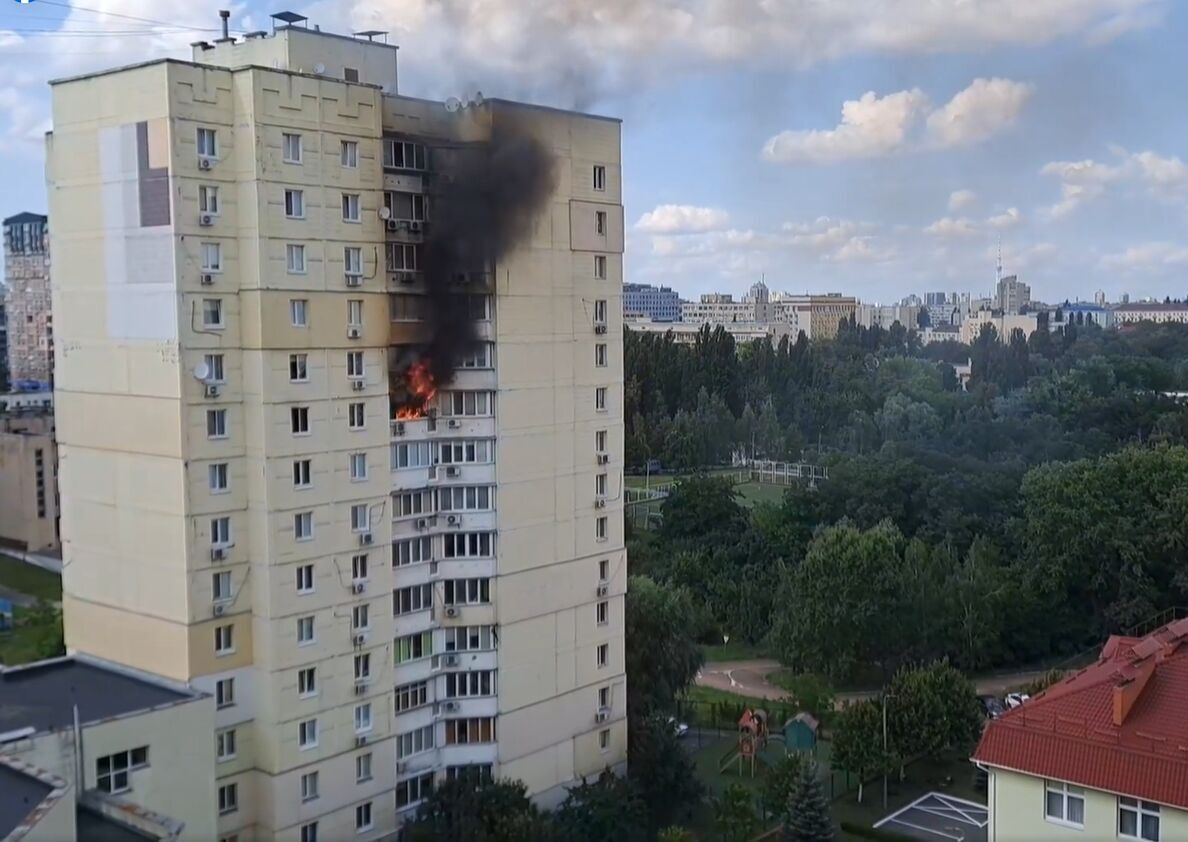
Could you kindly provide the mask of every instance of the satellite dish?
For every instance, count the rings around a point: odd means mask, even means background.
[[[447,112],[457,112],[462,106],[461,101],[456,97],[449,97],[444,104]]]
[[[477,106],[481,106],[484,102],[484,98],[481,91],[476,91],[475,95],[473,99],[473,105]]]
[[[205,361],[197,364],[193,370],[193,375],[197,380],[205,382],[210,377],[210,367]]]
[[[391,216],[391,212],[390,208],[386,206],[381,206],[378,210],[379,217],[383,220],[388,220]]]
[[[316,63],[314,66],[314,70],[315,74],[324,74],[326,69],[324,64],[320,63]]]

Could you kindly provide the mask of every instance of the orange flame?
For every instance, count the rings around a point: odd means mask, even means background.
[[[399,408],[396,413],[396,418],[402,420],[417,419],[425,416],[427,408],[437,392],[437,388],[427,362],[421,360],[409,367],[404,375],[405,385],[408,395],[405,405]]]

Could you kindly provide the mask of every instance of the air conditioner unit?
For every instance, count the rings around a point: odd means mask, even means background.
[[[366,384],[364,380],[360,379],[352,379],[352,389],[355,391],[362,391],[366,388]]]
[[[366,641],[366,635],[362,633],[357,633],[352,636],[352,642],[354,646],[362,646]]]
[[[609,460],[609,455],[605,453],[599,453],[596,457],[596,462],[600,465],[604,465],[608,464]]]
[[[363,280],[362,275],[348,274],[344,276],[345,284],[348,287],[358,287],[362,285]]]
[[[456,618],[459,613],[459,609],[455,606],[447,606],[445,609],[445,616],[449,618]]]
[[[442,705],[442,709],[446,712],[456,712],[459,708],[458,702],[454,701],[445,701]]]
[[[356,681],[354,685],[354,695],[362,695],[366,692],[368,685],[367,681]]]
[[[223,615],[225,611],[226,606],[219,603],[217,603],[212,606],[213,611],[213,615],[217,617]]]
[[[199,222],[200,226],[207,227],[213,225],[214,219],[211,214],[200,214],[199,218]]]
[[[454,419],[450,419],[448,423],[448,427],[453,429],[460,428],[461,424],[460,420]]]
[[[219,387],[214,384],[206,384],[204,390],[205,397],[210,398],[217,398],[219,395]]]
[[[422,530],[427,528],[429,524],[428,518],[418,518],[415,522],[415,527]]]
[[[366,584],[363,582],[355,582],[352,586],[352,592],[355,594],[363,594],[366,590]]]
[[[213,161],[209,158],[202,157],[198,159],[198,168],[202,170],[210,170],[213,165]]]
[[[606,584],[598,584],[596,592],[598,597],[603,598],[607,596],[609,591],[609,586]]]
[[[212,547],[210,553],[211,561],[224,561],[227,557],[227,549],[223,547]]]
[[[386,220],[385,226],[387,231],[391,231],[393,232],[398,230],[399,226],[398,221],[391,219]]]
[[[355,738],[355,746],[360,747],[366,745],[368,739],[366,735],[357,735]],[[398,766],[401,764],[397,764]]]
[[[408,228],[410,232],[416,233],[422,231],[422,221],[413,220],[408,223]]]
[[[373,543],[373,534],[369,532],[359,533],[359,545],[369,545]]]
[[[461,515],[452,514],[447,516],[447,524],[451,526],[457,526],[461,525]]]
[[[597,711],[595,718],[596,723],[603,723],[609,720],[609,710],[602,708]]]
[[[455,667],[459,665],[459,657],[455,654],[447,654],[443,656],[442,661],[443,666],[451,667]]]
[[[460,476],[461,472],[460,468],[454,466],[450,466],[446,468],[445,473],[447,477],[456,477]]]
[[[599,335],[603,335],[607,333],[607,324],[596,324],[594,327],[594,333]]]
[[[398,436],[405,434],[405,423],[402,421],[393,421],[391,424],[391,434]]]
[[[594,508],[599,509],[605,508],[606,504],[606,499],[603,497],[596,497],[594,501]]]
[[[357,327],[349,327],[347,333],[348,338],[353,339],[357,339],[361,337],[362,332],[361,328]]]
[[[206,286],[213,285],[214,281],[214,278],[212,274],[200,274],[200,284]]]

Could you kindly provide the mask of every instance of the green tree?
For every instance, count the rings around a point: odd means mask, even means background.
[[[874,776],[886,772],[891,765],[889,755],[883,750],[882,713],[880,705],[869,699],[847,705],[838,715],[833,731],[831,763],[834,768],[842,770],[856,777],[858,782],[857,800],[861,803],[864,795],[864,782]]]
[[[625,609],[627,700],[628,717],[633,724],[653,715],[667,715],[675,709],[676,697],[689,686],[703,662],[703,655],[689,634],[688,620],[695,612],[686,591],[665,588],[646,577],[629,578]]]
[[[828,800],[825,794],[816,765],[810,763],[803,766],[788,797],[784,822],[783,837],[784,842],[831,842],[835,838],[833,821]]]
[[[737,493],[730,478],[701,476],[686,479],[677,483],[663,505],[663,525],[660,538],[673,546],[699,548],[709,545],[719,546],[739,540],[749,527],[747,511],[737,502]]]
[[[689,753],[684,749],[668,724],[666,717],[658,716],[631,723],[628,734],[628,763],[629,775],[639,796],[650,812],[650,827],[660,827],[687,819],[704,796],[704,789],[698,779]]]
[[[797,753],[787,753],[768,769],[761,786],[759,798],[765,816],[785,816],[791,798],[797,786],[802,772],[807,763],[806,757]]]
[[[694,838],[692,832],[685,828],[676,825],[663,828],[657,833],[657,842],[694,842]]]
[[[577,842],[601,842],[612,839],[627,842],[647,842],[648,810],[630,782],[606,770],[592,783],[584,783],[570,789],[565,800],[555,815],[554,820],[560,838]]]
[[[739,783],[733,783],[726,787],[721,796],[714,803],[714,823],[722,842],[750,842],[758,829],[758,822],[755,811],[754,801],[750,792],[745,786]]]
[[[415,818],[406,825],[406,838],[411,842],[553,842],[556,838],[551,820],[528,799],[526,786],[521,782],[496,781],[477,785],[473,782],[460,779],[439,785],[417,811]]]
[[[805,559],[786,580],[779,601],[782,608],[776,618],[773,634],[783,661],[798,670],[820,672],[838,680],[848,678],[860,664],[876,663],[887,669],[903,645],[898,633],[903,623],[899,611],[905,598],[902,582],[902,534],[887,521],[868,531],[844,524],[822,530],[810,543]]]
[[[920,756],[936,758],[954,751],[967,756],[981,734],[982,720],[973,684],[945,660],[938,660],[926,665],[900,668],[886,689],[888,708],[889,726],[898,756],[905,760]]]

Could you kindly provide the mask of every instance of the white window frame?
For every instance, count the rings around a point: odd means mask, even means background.
[[[231,546],[233,541],[231,516],[226,515],[211,517],[210,527],[211,545],[216,548],[227,548]]]
[[[229,463],[223,462],[218,463],[212,463],[208,465],[208,486],[210,494],[224,494],[229,493]]]
[[[363,503],[361,504],[352,504],[350,508],[351,530],[354,533],[365,533],[371,531],[370,508],[368,504]]]
[[[347,223],[356,224],[361,223],[361,195],[357,193],[343,193],[341,202],[342,216],[342,221]]]
[[[286,269],[288,274],[307,274],[306,250],[304,244],[287,243],[285,247],[286,255]]]
[[[200,256],[201,272],[209,274],[217,274],[221,273],[223,264],[221,243],[215,242],[204,241],[200,243]]]
[[[218,786],[218,811],[219,815],[226,815],[234,813],[238,811],[238,787],[237,783],[234,782]]]
[[[608,540],[608,518],[605,516],[598,516],[596,520],[595,540],[599,542],[604,542]]]
[[[223,709],[231,707],[236,704],[235,693],[235,679],[233,677],[216,680],[215,689],[216,709]]]
[[[355,735],[370,733],[374,729],[374,723],[372,713],[372,706],[370,702],[366,702],[355,705],[354,710],[354,721]]]
[[[344,275],[352,277],[361,277],[363,274],[363,264],[362,251],[361,247],[355,246],[344,246],[343,256],[344,268]]]
[[[298,697],[302,699],[312,698],[318,696],[318,687],[316,666],[300,668],[297,675],[297,687]]]
[[[610,746],[610,738],[611,732],[609,728],[600,730],[599,735],[599,741],[600,751],[604,753],[609,752]]]
[[[312,459],[308,458],[294,460],[293,465],[293,486],[295,490],[307,489],[312,487]]]
[[[606,280],[608,276],[608,259],[606,255],[594,255],[594,278],[600,280]]]
[[[306,803],[315,800],[319,797],[319,789],[318,770],[303,773],[300,778],[300,799],[302,803]]]
[[[606,211],[595,211],[595,234],[601,236],[606,236],[609,225],[609,219]]]
[[[606,188],[606,166],[595,164],[592,168],[592,180],[593,190],[597,192],[605,192]]]
[[[1160,804],[1126,796],[1117,796],[1117,825],[1119,838],[1134,840],[1141,842],[1160,842],[1162,831],[1162,820]],[[1122,816],[1124,812],[1134,815],[1136,834],[1129,834],[1122,831]],[[1156,832],[1154,837],[1144,836],[1143,818],[1155,818]]]
[[[314,520],[312,511],[306,511],[302,512],[294,513],[293,519],[294,533],[294,540],[298,542],[306,542],[314,540]]]
[[[366,427],[366,406],[365,402],[353,402],[348,405],[348,429],[354,431],[364,430]]]
[[[348,461],[349,477],[351,482],[365,482],[368,478],[368,471],[367,454],[364,452],[349,453]]]
[[[598,412],[607,412],[608,394],[608,388],[604,386],[596,387],[595,394],[595,410]]]
[[[365,752],[355,757],[356,784],[372,780],[373,776],[372,769],[372,752]]]
[[[347,326],[352,327],[361,328],[363,324],[363,300],[359,299],[347,299]]]
[[[218,657],[234,654],[236,650],[234,639],[234,624],[229,623],[221,625],[215,626],[214,630],[215,634],[215,642],[214,647],[215,655]]]
[[[292,435],[297,436],[306,436],[311,435],[311,426],[309,416],[309,407],[305,406],[294,406],[290,408],[290,427]]]
[[[1084,788],[1065,782],[1060,781],[1044,780],[1044,817],[1047,822],[1067,827],[1084,829],[1085,793]],[[1079,822],[1068,819],[1069,812],[1069,802],[1074,799],[1081,802],[1081,821]],[[1059,816],[1049,814],[1049,802],[1048,795],[1055,794],[1060,797],[1061,812]]]
[[[284,208],[286,218],[300,220],[305,219],[304,198],[304,191],[299,189],[289,188],[285,188],[283,195]]]
[[[370,630],[370,607],[369,603],[362,603],[352,607],[351,620],[352,631],[357,632],[361,632]]]
[[[214,440],[228,438],[227,427],[227,409],[219,409],[208,409],[206,413],[207,425],[206,423],[207,438]]]
[[[290,313],[291,325],[294,327],[305,328],[309,326],[308,317],[308,308],[309,304],[308,299],[290,299]]]
[[[202,301],[202,323],[204,328],[208,330],[221,330],[226,327],[225,320],[225,314],[222,299],[216,298],[204,298]]]
[[[282,162],[289,164],[303,164],[303,139],[301,134],[297,133],[286,132],[282,134]]]
[[[604,368],[608,366],[608,361],[609,357],[608,346],[606,343],[595,343],[595,367],[600,368]]]
[[[296,639],[298,647],[314,645],[317,641],[317,636],[316,619],[315,615],[307,615],[297,618],[296,624]]]
[[[231,601],[234,595],[232,588],[232,577],[230,571],[217,571],[212,574],[212,602],[217,603],[225,603]]]
[[[369,581],[370,563],[369,555],[366,553],[357,553],[352,556],[351,565],[352,577],[352,581],[357,583]]]
[[[318,834],[319,822],[317,820],[300,825],[300,842],[318,842]]]
[[[198,188],[198,204],[200,213],[214,216],[218,216],[220,212],[219,195],[219,186],[202,184]]]
[[[601,626],[609,625],[609,601],[599,601],[596,605],[596,625]]]
[[[216,732],[216,762],[220,763],[229,761],[233,759],[237,756],[237,734],[235,728],[228,728]]]
[[[354,169],[358,169],[358,158],[359,146],[357,141],[349,140],[342,140],[340,146],[340,164],[343,168]]]
[[[289,355],[289,378],[291,383],[305,383],[309,382],[308,364],[308,355],[305,353],[295,353]]]
[[[296,591],[298,595],[307,595],[315,592],[316,588],[316,581],[315,568],[313,563],[299,565],[296,569]]]
[[[198,158],[217,160],[219,155],[217,129],[206,127],[196,127],[196,146]],[[210,142],[204,142],[205,139]]]
[[[596,666],[601,669],[607,667],[609,660],[609,644],[604,643],[598,645],[596,649]]]
[[[317,748],[319,741],[319,734],[318,719],[315,717],[298,722],[298,746],[300,751],[305,751]]]
[[[355,817],[355,822],[356,834],[362,834],[371,831],[374,827],[374,812],[371,800],[356,806]]]
[[[364,355],[362,351],[348,351],[346,355],[346,366],[347,378],[350,380],[364,380],[366,373],[366,365]]]

